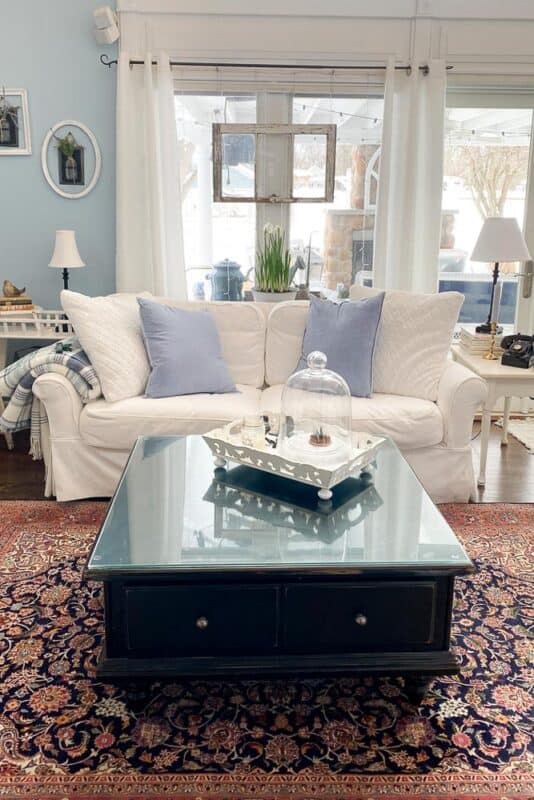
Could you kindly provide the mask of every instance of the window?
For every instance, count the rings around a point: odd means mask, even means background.
[[[238,263],[246,275],[254,266],[256,227],[256,205],[249,203],[214,203],[212,177],[212,122],[229,122],[256,123],[256,97],[249,95],[239,95],[175,94],[175,105],[181,173],[185,263],[189,297],[199,299],[205,295],[207,274],[215,263],[224,259],[229,259]],[[254,182],[254,176],[250,163],[250,155],[241,147],[235,147],[231,163],[227,163],[224,181],[236,195],[248,193]]]
[[[465,323],[480,323],[487,317],[491,290],[490,277],[493,265],[469,261],[485,216],[514,216],[522,228],[525,210],[532,118],[532,108],[476,107],[454,106],[450,103],[446,113],[446,129],[442,202],[442,225],[439,264],[439,291],[458,290],[466,296],[459,321]],[[517,264],[502,264],[503,290],[499,322],[512,325],[515,319],[519,280],[514,275]]]
[[[286,230],[286,239],[301,266],[296,281],[303,283],[309,270],[311,287],[322,285],[334,291],[340,282],[347,288],[356,280],[363,281],[372,268],[377,182],[383,111],[382,88],[366,89],[359,97],[353,89],[349,96],[335,95],[330,89],[339,91],[343,80],[332,81],[329,75],[327,96],[294,92],[294,79],[290,86],[273,91],[271,84],[246,91],[185,91],[181,87],[174,96],[181,168],[185,259],[189,297],[210,297],[210,288],[206,276],[213,264],[226,258],[238,263],[252,285],[256,245],[265,223],[279,224]],[[289,178],[283,172],[289,168],[277,135],[266,136],[260,153],[253,153],[253,142],[245,137],[224,142],[225,155],[222,176],[222,192],[237,198],[232,202],[213,202],[212,123],[265,124],[271,123],[292,124],[337,125],[336,161],[333,203],[313,202],[277,204],[239,202],[239,197],[249,196],[254,183],[260,181],[260,191],[282,195]],[[292,179],[294,196],[304,198],[325,194],[326,149],[325,136],[295,135]]]
[[[310,266],[310,285],[321,285],[328,289],[335,289],[340,283],[347,289],[354,282],[368,279],[372,271],[378,164],[382,131],[383,97],[328,97],[294,96],[293,101],[293,123],[337,124],[334,202],[307,206],[292,205],[290,215],[291,243],[295,251],[301,254],[303,263]],[[302,184],[312,187],[316,176],[323,168],[324,151],[311,142],[295,151],[295,170]]]

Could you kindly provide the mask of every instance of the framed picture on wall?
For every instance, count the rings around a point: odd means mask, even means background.
[[[94,133],[83,123],[73,120],[61,120],[51,127],[44,138],[41,150],[42,169],[46,180],[50,187],[63,198],[73,200],[83,198],[95,187],[100,175],[102,159],[100,149]]]
[[[27,91],[23,89],[12,89],[0,88],[0,155],[31,155],[31,141]]]

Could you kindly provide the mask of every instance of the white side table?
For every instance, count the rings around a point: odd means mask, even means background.
[[[488,393],[482,415],[480,458],[478,485],[484,487],[491,418],[491,414],[497,400],[501,397],[505,397],[501,443],[505,446],[508,442],[508,424],[511,398],[516,396],[520,398],[534,396],[534,368],[524,369],[502,365],[500,359],[496,361],[489,361],[480,356],[471,355],[459,345],[454,345],[451,349],[453,359],[464,365],[486,381],[488,388]]]
[[[7,346],[9,340],[43,340],[43,346],[47,342],[56,341],[73,336],[72,326],[64,318],[63,312],[56,310],[45,310],[38,308],[35,311],[18,314],[0,314],[0,372],[7,364]],[[13,450],[13,438],[11,433],[4,433],[8,449]],[[0,395],[0,416],[5,408],[3,398],[2,398]]]

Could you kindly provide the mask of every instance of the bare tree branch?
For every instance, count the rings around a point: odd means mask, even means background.
[[[503,214],[508,194],[526,177],[528,165],[528,146],[512,147],[492,145],[454,145],[446,148],[445,159],[445,171],[447,175],[462,178],[471,191],[475,205],[482,218],[489,216],[499,216]]]

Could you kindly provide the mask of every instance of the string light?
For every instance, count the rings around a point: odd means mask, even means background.
[[[375,125],[383,121],[379,118],[361,114],[357,114],[345,111],[336,111],[332,109],[318,109],[317,106],[303,104],[299,104],[302,111],[310,110],[315,111],[319,110],[326,113],[338,116],[340,119],[344,119],[348,117],[368,120],[373,122]],[[209,123],[191,122],[194,124],[203,125],[209,125]],[[185,118],[176,118],[186,122]]]
[[[451,128],[446,132],[449,137],[454,136],[463,137],[467,133],[474,137],[478,135],[483,135],[500,137],[504,140],[506,138],[529,138],[530,134],[530,126],[523,131],[511,131],[480,128],[467,130],[460,128]],[[382,119],[378,117],[344,111],[337,111],[333,109],[321,109],[316,106],[302,103],[298,103],[301,111],[319,111],[339,117],[340,121],[346,121],[347,118],[352,118],[366,120],[372,122],[375,126],[382,123]],[[178,117],[176,120],[202,127],[211,127],[211,123],[205,123]]]
[[[501,139],[522,139],[529,138],[529,132],[511,132],[503,131],[499,132],[488,130],[472,130],[467,132],[460,129],[453,129],[446,132],[451,142],[454,138],[463,139],[468,132],[473,137],[479,134],[486,134],[488,138],[492,135],[496,136]],[[176,117],[176,121],[193,126],[201,128],[211,128],[211,122],[201,122],[183,117]],[[362,138],[361,141],[362,144],[369,143],[373,140]]]
[[[353,113],[346,111],[337,111],[331,108],[329,109],[318,109],[317,106],[303,104],[299,104],[302,111],[310,110],[315,111],[317,110],[326,113],[339,116],[340,120],[347,117],[354,118],[363,119],[371,121],[375,124],[382,121],[381,119],[367,115]]]
[[[499,131],[488,129],[479,129],[477,130],[473,129],[468,131],[457,128],[452,128],[448,130],[447,135],[451,138],[455,136],[462,139],[467,133],[471,138],[480,135],[491,136],[503,139],[508,138],[530,138],[530,129],[523,131],[525,132],[517,131]]]

